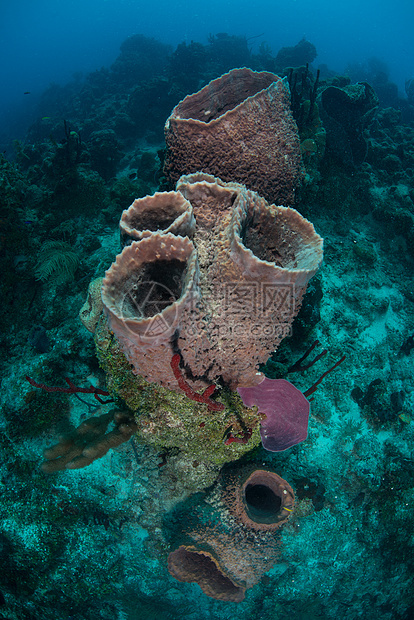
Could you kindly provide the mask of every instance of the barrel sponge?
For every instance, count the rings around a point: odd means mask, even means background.
[[[246,588],[236,584],[224,573],[219,563],[212,554],[206,551],[202,551],[193,546],[185,546],[183,545],[170,554],[168,560],[168,568],[171,575],[180,582],[197,583],[206,595],[217,600],[221,600],[227,602],[240,602],[244,600]]]
[[[168,562],[170,574],[180,581],[198,583],[206,595],[219,600],[239,602],[244,599],[245,591],[258,583],[265,572],[272,568],[280,554],[280,530],[292,514],[295,499],[293,491],[289,484],[274,472],[262,469],[247,470],[235,467],[223,471],[214,487],[191,506],[188,501],[181,506],[174,518],[175,527],[179,522],[181,513],[183,528],[181,532],[176,532]]]
[[[300,144],[296,125],[290,110],[290,93],[287,81],[270,72],[256,72],[246,68],[234,69],[209,83],[197,93],[187,96],[173,110],[165,125],[165,135],[167,150],[164,172],[172,187],[181,175],[202,171],[219,177],[225,181],[239,181],[275,204],[294,204],[295,190],[301,181],[301,163]]]
[[[153,195],[134,200],[129,208],[123,211],[120,222],[121,238],[124,244],[146,237],[157,231],[164,234],[170,233],[178,235],[191,237],[195,226],[195,221],[190,203],[178,192],[172,191],[170,192],[157,192]]]
[[[260,382],[264,377],[257,371],[259,364],[265,363],[284,337],[289,333],[292,322],[298,311],[309,280],[318,269],[323,257],[323,242],[311,223],[293,209],[268,204],[266,200],[239,183],[226,183],[209,175],[200,173],[182,177],[176,187],[192,203],[196,224],[193,240],[198,254],[200,274],[199,281],[200,301],[181,326],[177,342],[185,363],[195,376],[204,376],[212,382],[219,377],[232,389],[243,386],[249,387]]]
[[[162,234],[156,232],[125,247],[105,275],[102,287],[102,300],[110,327],[117,337],[125,355],[133,365],[136,372],[148,380],[156,382],[167,387],[172,386],[176,387],[176,380],[170,364],[171,358],[171,340],[180,323],[182,313],[186,306],[193,304],[197,296],[197,258],[194,246],[188,237],[175,236],[170,233]]]

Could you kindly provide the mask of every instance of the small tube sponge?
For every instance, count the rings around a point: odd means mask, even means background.
[[[141,239],[150,236],[155,232],[191,237],[195,228],[195,220],[192,211],[192,206],[183,196],[180,192],[157,192],[153,195],[134,200],[130,207],[123,211],[120,222],[121,239],[124,245],[132,241]]]

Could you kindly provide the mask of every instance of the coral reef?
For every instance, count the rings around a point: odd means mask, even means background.
[[[304,38],[303,38],[294,46],[280,48],[276,56],[275,61],[276,66],[279,70],[288,67],[298,67],[312,63],[316,59],[317,53],[315,46]]]
[[[363,82],[367,82],[374,88],[375,92],[378,97],[380,105],[385,108],[391,106],[395,108],[399,108],[398,85],[389,80],[390,74],[390,70],[384,60],[373,56],[364,62],[349,63],[345,70],[346,75],[350,77],[353,83]]]
[[[169,54],[171,50],[169,46],[162,43],[152,38],[139,34],[135,34],[128,37],[120,46],[121,53],[111,67],[111,71],[124,86],[136,85],[137,82],[149,79],[155,74],[162,71]]]
[[[34,270],[36,278],[42,281],[47,281],[56,284],[74,279],[74,275],[79,263],[79,258],[77,254],[68,243],[61,241],[55,241],[51,240],[44,243],[39,252]]]
[[[327,146],[329,150],[335,157],[339,157],[344,164],[351,165],[360,165],[364,160],[367,154],[367,145],[363,132],[366,127],[372,119],[378,103],[378,98],[373,88],[368,83],[359,83],[341,87],[331,86],[323,90],[320,99],[322,120],[327,131]]]
[[[45,353],[49,351],[50,345],[46,330],[43,326],[39,325],[33,325],[31,329],[29,334],[28,341],[39,353]]]
[[[103,129],[92,132],[90,136],[90,154],[92,167],[102,176],[105,181],[108,181],[111,177],[115,176],[117,166],[122,156],[120,151],[119,144],[115,131],[111,129]]]
[[[285,81],[272,73],[264,72],[256,73],[247,68],[235,69],[215,80],[193,95],[188,96],[175,107],[165,125],[165,135],[167,150],[164,172],[171,186],[175,184],[181,175],[200,171],[219,177],[225,181],[238,181],[276,204],[292,205],[295,200],[295,191],[301,180],[300,149],[296,128],[289,107],[289,90]]]
[[[208,39],[207,54],[211,63],[215,70],[216,74],[223,73],[237,67],[243,67],[248,66],[251,59],[251,54],[248,41],[245,36],[240,36],[230,35],[224,32],[213,35],[209,35]]]
[[[318,165],[325,153],[326,139],[326,131],[320,118],[319,107],[316,101],[319,84],[320,71],[318,70],[314,79],[309,69],[307,63],[306,66],[295,69],[290,68],[287,75],[291,94],[291,107],[293,115],[298,127],[301,153],[306,170],[314,179],[318,175],[317,171]]]
[[[327,88],[347,89],[352,82],[322,66],[319,80],[304,66],[278,68],[270,46],[262,41],[257,55],[250,40],[221,33],[205,44],[193,42],[179,46],[175,55],[163,45],[151,45],[145,37],[123,50],[119,62],[60,86],[53,84],[39,99],[36,122],[12,144],[2,133],[0,163],[1,370],[0,415],[0,616],[16,620],[69,618],[79,620],[149,617],[195,620],[264,618],[406,620],[413,617],[413,424],[414,388],[412,368],[414,321],[413,267],[414,245],[414,114],[412,83],[407,83],[408,99],[399,99],[378,62],[365,73],[350,73],[352,79],[372,85],[381,102],[359,125],[365,144],[361,144],[364,161],[345,159],[349,140],[337,141],[336,125],[323,120],[322,97]],[[290,336],[284,339],[261,372],[276,378],[289,378],[304,395],[322,371],[301,359],[317,338],[336,360],[346,351],[347,358],[339,372],[328,375],[312,400],[307,441],[278,454],[263,450],[259,436],[263,415],[243,405],[242,399],[219,380],[192,378],[174,339],[165,363],[176,380],[177,392],[136,376],[101,312],[99,283],[92,299],[87,295],[87,282],[102,275],[120,251],[118,223],[122,210],[136,199],[165,189],[162,175],[164,122],[175,104],[232,67],[239,59],[256,71],[272,71],[296,82],[292,113],[298,126],[306,181],[295,197],[297,210],[312,222],[325,240],[325,266],[309,284]],[[214,538],[215,523],[198,528],[200,513],[217,515],[222,501],[203,502],[215,496],[209,491],[190,495],[213,484],[226,461],[235,469],[252,460],[288,479],[296,495],[294,518],[282,529],[281,550],[269,546],[276,562],[236,606],[204,595],[198,584],[180,583],[166,571],[168,551],[199,544],[184,537],[190,524]],[[62,469],[50,476],[39,468],[44,445],[55,445],[92,416],[106,415],[114,405],[99,405],[95,398],[109,391],[119,410],[135,413],[136,435],[82,469]],[[66,242],[80,258],[73,280],[50,286],[33,276],[41,245],[50,240]],[[94,334],[87,332],[75,314],[88,296],[85,318]],[[255,533],[239,563],[249,573],[248,558]],[[192,245],[204,248],[201,230],[192,232]],[[223,544],[232,555],[234,541],[230,535]],[[150,221],[148,229],[157,234],[158,226]],[[46,330],[48,347],[37,326]],[[324,131],[330,142],[324,154]],[[233,592],[244,590],[243,578]],[[224,549],[220,567],[228,564]],[[93,135],[109,128],[114,134]],[[23,377],[36,377],[31,386]]]
[[[168,568],[173,577],[183,582],[197,582],[205,594],[215,599],[237,603],[244,599],[246,590],[259,582],[263,574],[273,566],[280,552],[280,530],[292,513],[294,506],[294,493],[289,484],[274,472],[258,469],[248,472],[243,468],[237,472],[225,470],[212,490],[181,505],[166,519],[174,524],[174,529],[171,533],[173,550],[169,555]]]

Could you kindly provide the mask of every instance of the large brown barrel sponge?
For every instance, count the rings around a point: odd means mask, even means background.
[[[276,473],[260,469],[252,472],[240,487],[236,485],[234,492],[235,499],[229,510],[246,526],[256,531],[272,531],[277,529],[285,523],[293,510],[295,498],[293,490],[288,483]]]
[[[246,589],[253,587],[274,564],[280,553],[280,529],[292,514],[295,499],[293,491],[289,484],[274,472],[259,469],[246,473],[244,469],[238,471],[234,469],[223,473],[214,487],[195,506],[187,503],[181,507],[183,528],[180,544],[169,554],[168,565],[170,574],[180,581],[198,583],[206,595],[219,600],[238,602],[244,599]],[[181,521],[176,515],[174,519],[175,526]]]
[[[181,325],[177,342],[184,360],[194,376],[205,376],[212,382],[219,377],[233,389],[243,386],[251,387],[264,378],[258,371],[258,365],[265,362],[287,334],[300,306],[307,284],[319,267],[323,256],[323,241],[310,222],[292,208],[270,205],[262,197],[237,183],[226,183],[209,175],[199,173],[181,177],[176,187],[192,205],[196,223],[193,241],[197,250],[200,270],[200,301]]]
[[[301,181],[301,164],[300,143],[297,128],[290,109],[290,93],[287,81],[272,73],[266,72],[255,72],[247,68],[239,68],[231,71],[212,81],[197,93],[187,96],[173,110],[165,125],[165,135],[167,150],[164,172],[172,187],[181,175],[201,171],[219,177],[223,180],[240,182],[275,204],[293,205],[295,200],[295,191]]]
[[[173,552],[169,554],[168,561],[168,568],[171,575],[179,581],[190,583],[197,583],[206,595],[217,600],[229,602],[241,602],[245,597],[245,593],[246,589],[236,584],[224,574],[218,561],[209,553],[205,551],[201,551],[191,546],[181,546]]]

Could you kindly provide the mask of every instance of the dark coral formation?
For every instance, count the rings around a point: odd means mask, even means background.
[[[85,421],[71,433],[61,436],[59,443],[44,451],[45,460],[41,469],[46,473],[52,473],[66,469],[79,469],[91,464],[95,460],[101,458],[110,450],[126,442],[133,436],[137,429],[133,416],[122,411],[112,411],[91,418]],[[115,428],[107,433],[107,428],[111,422],[115,422]]]
[[[363,132],[372,119],[378,104],[378,98],[373,88],[368,83],[359,83],[342,87],[331,86],[323,90],[320,100],[323,122],[327,132],[327,147],[334,155],[341,157],[343,163],[349,165],[359,165],[365,160],[368,148]]]
[[[310,42],[303,38],[295,46],[283,47],[278,52],[275,59],[275,63],[279,70],[288,67],[297,67],[304,66],[313,62],[317,56],[317,51],[314,45]]]

